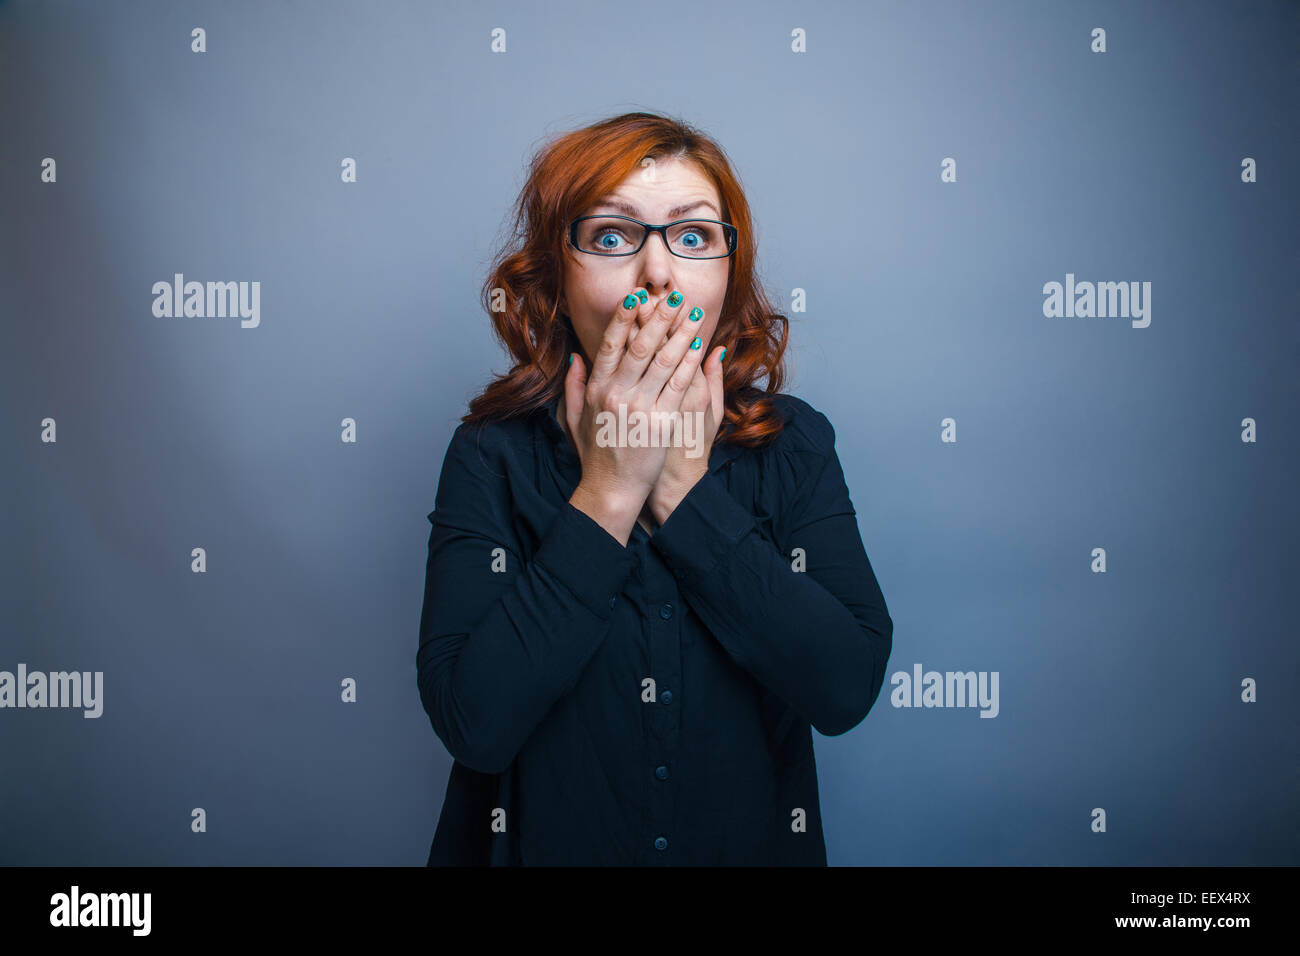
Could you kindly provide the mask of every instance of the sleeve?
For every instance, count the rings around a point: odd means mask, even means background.
[[[752,515],[729,493],[721,477],[710,472],[697,482],[651,538],[690,601],[692,610],[736,662],[826,736],[843,734],[862,721],[879,695],[892,645],[893,623],[860,537],[855,513],[834,446],[834,430],[825,416],[808,406],[801,427],[811,439],[812,448],[784,453],[793,464],[783,482],[789,516],[781,551],[760,533]],[[795,570],[794,548],[803,550],[805,570]]]
[[[507,518],[511,499],[503,462],[488,466],[478,449],[477,428],[462,424],[453,436],[441,471],[431,522],[417,661],[420,697],[436,733],[456,761],[483,773],[502,773],[555,701],[570,690],[608,631],[615,599],[634,565],[634,557],[598,523],[567,501],[560,507],[529,563],[520,559],[521,550]]]

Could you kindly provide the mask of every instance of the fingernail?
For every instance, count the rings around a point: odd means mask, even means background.
[[[701,339],[697,336],[691,341],[690,348],[694,350],[700,348],[702,344]]]
[[[681,304],[683,298],[680,292],[675,289],[667,298],[667,304],[671,307],[676,307]]]
[[[643,289],[638,289],[635,294],[642,304],[646,303],[648,300],[648,293]]]
[[[726,349],[725,346],[719,356],[719,361],[721,362],[723,358],[725,358]]]
[[[634,294],[628,294],[623,301],[623,307],[629,310],[635,307],[638,303],[638,297]]]
[[[570,366],[573,364],[574,357],[574,353],[569,353],[568,362]]]
[[[702,309],[698,307],[694,307],[689,314],[688,317],[691,321],[698,321],[703,317],[704,313]]]

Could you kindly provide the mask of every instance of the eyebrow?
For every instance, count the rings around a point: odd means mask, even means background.
[[[669,209],[666,214],[668,221],[673,221],[687,212],[700,206],[709,206],[721,220],[721,213],[711,201],[705,200],[697,200]],[[640,213],[636,206],[623,200],[612,198],[606,198],[595,204],[592,208],[605,207],[616,209],[628,216],[640,219]]]

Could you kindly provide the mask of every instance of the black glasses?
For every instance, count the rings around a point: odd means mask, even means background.
[[[728,223],[706,219],[690,219],[662,225],[651,225],[629,217],[614,215],[595,215],[577,218],[569,225],[568,236],[570,244],[579,251],[599,256],[622,256],[633,255],[640,250],[651,232],[659,233],[671,253],[685,258],[704,259],[729,257],[735,252],[738,235],[736,227]]]

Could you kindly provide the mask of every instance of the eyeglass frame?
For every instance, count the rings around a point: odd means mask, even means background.
[[[605,258],[635,255],[641,250],[652,233],[659,233],[667,250],[673,255],[692,260],[704,260],[726,258],[733,256],[738,247],[739,229],[732,224],[717,220],[693,217],[678,220],[662,225],[652,225],[631,217],[612,214],[595,214],[576,218],[570,223],[566,232],[571,246],[577,251]],[[645,229],[642,240],[636,249],[626,253],[604,253],[583,249],[578,245],[576,233],[578,224],[589,219],[620,219],[636,223]],[[728,251],[725,255],[711,256],[686,256],[673,251],[665,230],[669,227],[688,222],[709,222],[723,226],[728,245]]]

